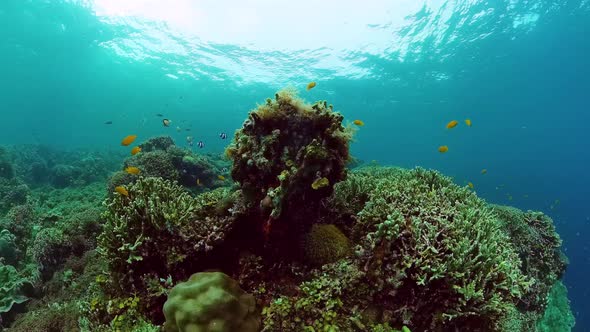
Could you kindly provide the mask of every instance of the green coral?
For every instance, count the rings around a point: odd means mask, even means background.
[[[510,240],[523,263],[522,268],[523,273],[536,281],[531,288],[520,297],[518,306],[529,311],[544,312],[549,291],[556,281],[561,278],[567,265],[567,259],[561,251],[562,242],[554,227],[553,222],[550,218],[542,213],[530,211],[526,212],[510,207],[500,206],[493,206],[494,211],[502,223],[503,227],[509,234]]]
[[[0,314],[9,313],[15,304],[20,304],[29,300],[27,293],[27,289],[32,287],[30,283],[23,277],[19,273],[13,266],[9,265],[0,264]]]
[[[220,272],[200,272],[192,275],[188,281],[177,284],[171,291],[163,309],[166,319],[164,330],[168,332],[194,331],[211,332],[231,332],[235,331],[248,332],[258,332],[260,327],[260,316],[256,309],[254,297],[242,290],[237,282],[228,276]]]
[[[369,280],[382,295],[383,306],[417,329],[462,327],[488,325],[506,313],[512,302],[517,300],[530,286],[531,281],[520,272],[520,261],[510,244],[501,224],[490,209],[470,191],[453,184],[450,178],[445,177],[436,172],[418,168],[410,171],[394,171],[375,177],[376,185],[369,195],[369,199],[358,215],[358,222],[354,225],[353,232],[361,244],[357,251],[362,264],[370,271]]]
[[[98,251],[107,259],[115,287],[119,294],[139,294],[145,297],[144,306],[148,315],[155,315],[155,308],[161,305],[162,292],[151,292],[151,280],[167,279],[178,280],[184,279],[196,269],[205,267],[207,257],[214,248],[223,242],[226,235],[233,227],[237,210],[219,211],[217,207],[222,198],[229,194],[227,190],[222,188],[202,194],[193,199],[180,185],[158,178],[139,178],[137,182],[128,188],[129,196],[118,195],[104,202],[107,210],[103,215],[105,222],[102,232],[98,239]]]
[[[0,263],[8,264],[9,265],[14,264],[17,258],[17,250],[15,242],[15,236],[5,229],[0,231]]]
[[[337,263],[329,264],[313,274],[311,279],[303,282],[299,285],[297,295],[281,295],[271,300],[270,304],[263,308],[263,332],[288,331],[340,331],[367,330],[368,323],[354,308],[359,306],[361,298],[357,295],[369,292],[362,282],[364,275],[352,262],[343,260]]]
[[[335,225],[329,224],[314,224],[311,229],[310,232],[303,237],[303,244],[304,254],[307,262],[316,265],[322,265],[334,262],[348,255],[350,252],[351,247],[348,239]]]
[[[549,293],[548,298],[547,307],[542,318],[537,322],[537,332],[570,332],[575,324],[575,319],[570,307],[570,304],[567,295],[567,287],[561,282],[559,281],[554,284]]]
[[[13,178],[15,174],[13,166],[10,160],[8,159],[4,150],[0,148],[0,178],[8,179],[12,179]]]

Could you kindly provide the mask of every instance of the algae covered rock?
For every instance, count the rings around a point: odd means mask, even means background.
[[[343,116],[335,111],[324,101],[309,105],[300,100],[292,91],[284,90],[277,93],[274,100],[269,99],[250,113],[242,128],[237,131],[231,144],[226,150],[226,154],[233,162],[231,173],[234,180],[238,182],[246,198],[259,215],[259,228],[274,241],[273,247],[284,247],[283,253],[287,252],[296,245],[301,235],[309,230],[320,207],[320,201],[332,193],[334,184],[346,178],[346,164],[349,159],[349,145],[353,132],[342,125]]]
[[[258,332],[260,327],[260,316],[256,309],[254,297],[243,291],[235,280],[220,272],[200,272],[192,275],[188,281],[180,283],[171,290],[163,309],[166,320],[164,330],[168,332],[181,332],[185,331],[202,332]]]

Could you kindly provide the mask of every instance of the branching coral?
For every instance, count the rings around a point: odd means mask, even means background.
[[[527,290],[531,283],[520,271],[520,260],[510,245],[509,240],[491,210],[471,192],[455,185],[447,178],[433,171],[416,169],[411,171],[393,172],[386,176],[376,178],[377,183],[362,211],[358,215],[359,219],[353,230],[353,234],[360,242],[357,252],[370,280],[379,291],[375,301],[382,303],[383,310],[392,312],[397,319],[420,330],[452,327],[483,326],[502,316],[514,302]]]
[[[522,309],[542,313],[545,309],[548,294],[550,289],[563,274],[568,261],[561,251],[561,240],[555,229],[553,222],[550,218],[542,213],[529,211],[525,212],[509,207],[493,206],[495,212],[510,236],[510,241],[514,246],[522,261],[522,270],[525,275],[534,278],[535,282],[532,286],[520,299],[518,306]]]
[[[226,234],[231,230],[237,210],[217,211],[217,205],[227,194],[225,189],[220,189],[200,195],[195,198],[191,197],[182,187],[160,178],[140,178],[136,183],[128,187],[129,197],[119,195],[105,202],[107,210],[103,215],[106,221],[103,232],[99,237],[99,252],[107,259],[114,278],[119,285],[119,292],[126,294],[139,293],[149,296],[146,275],[164,279],[170,276],[175,280],[183,279],[196,269],[203,268],[208,253],[224,240]],[[154,309],[161,299],[151,304],[145,304]]]

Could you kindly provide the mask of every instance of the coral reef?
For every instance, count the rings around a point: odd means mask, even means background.
[[[307,232],[319,209],[320,201],[331,194],[334,184],[344,179],[346,175],[346,164],[349,158],[348,146],[352,136],[352,130],[342,126],[343,116],[335,112],[324,101],[309,105],[298,99],[293,91],[283,90],[276,94],[275,100],[269,99],[255,110],[251,111],[242,128],[236,132],[233,142],[226,150],[226,154],[233,162],[231,174],[234,180],[238,182],[249,204],[259,211],[252,211],[258,214],[259,226],[273,242],[270,246],[280,251],[283,246],[281,256],[287,255],[290,248],[294,247],[300,236]],[[320,188],[311,188],[314,182],[322,178],[327,185]]]
[[[508,232],[510,239],[523,263],[522,268],[523,273],[536,281],[530,288],[519,300],[518,307],[527,311],[535,311],[541,314],[545,309],[549,291],[556,281],[562,277],[568,262],[561,250],[561,240],[555,229],[553,222],[550,218],[542,213],[530,211],[524,212],[514,208],[501,206],[494,206],[494,211],[503,224],[503,228]]]
[[[1,147],[0,148],[0,178],[8,179],[12,179],[13,178],[15,174],[12,163],[11,162],[8,158],[6,150]]]
[[[551,289],[548,295],[547,307],[541,319],[537,323],[536,327],[538,332],[567,332],[571,331],[575,324],[574,316],[571,310],[569,301],[567,295],[567,288],[561,281],[557,281]]]
[[[19,180],[15,178],[11,179],[0,178],[0,216],[6,213],[9,208],[26,203],[28,195],[30,191],[28,186]]]
[[[353,226],[352,232],[360,241],[357,250],[361,263],[377,291],[378,302],[384,311],[391,311],[400,322],[421,330],[459,327],[463,328],[489,326],[506,312],[507,308],[527,290],[532,282],[521,273],[519,259],[502,230],[501,225],[488,207],[469,190],[454,185],[450,179],[436,172],[418,169],[412,171],[394,172],[389,176],[380,178],[363,209],[358,214],[359,221]]]
[[[122,171],[117,172],[112,175],[109,181],[108,188],[108,193],[113,193],[115,186],[133,184],[140,176],[149,177],[157,177],[172,181],[177,182],[186,188],[196,191],[200,191],[205,188],[214,188],[220,185],[217,176],[222,174],[222,168],[227,167],[227,163],[220,162],[209,156],[195,154],[191,151],[177,147],[169,136],[157,136],[149,139],[140,145],[141,152],[133,156],[127,158],[124,163],[124,168],[131,166],[136,167],[140,169],[140,175],[132,175]]]
[[[163,308],[166,319],[164,330],[170,332],[191,331],[207,331],[230,332],[234,331],[249,332],[258,332],[260,327],[260,317],[255,307],[255,300],[253,296],[243,291],[237,282],[221,272],[203,272],[194,274],[185,282],[182,282],[173,287]]]
[[[343,117],[324,101],[309,106],[287,89],[250,112],[223,157],[196,153],[176,146],[169,136],[154,137],[139,145],[141,151],[131,156],[92,151],[60,151],[37,146],[22,146],[0,151],[0,322],[11,331],[160,331],[210,330],[226,331],[364,331],[381,332],[438,331],[475,331],[510,332],[571,330],[574,323],[564,286],[560,282],[567,262],[551,219],[540,213],[486,204],[476,194],[435,171],[418,168],[411,170],[369,164],[363,167],[348,154],[353,130],[342,125]],[[139,168],[139,175],[121,171],[130,166]],[[124,186],[126,191],[114,191],[115,186]],[[231,168],[231,182],[226,168]]]
[[[99,251],[108,261],[111,272],[119,290],[125,294],[145,294],[147,299],[151,281],[170,278],[177,280],[185,279],[196,269],[207,267],[207,258],[218,244],[223,242],[226,235],[232,228],[239,209],[217,209],[217,205],[227,194],[226,190],[221,188],[192,198],[182,187],[160,178],[141,178],[128,188],[129,196],[116,196],[106,202],[107,210],[103,215],[106,221],[103,232],[99,237]],[[161,305],[162,297],[159,293],[151,303],[146,303],[150,310],[155,310]]]
[[[0,263],[10,265],[16,264],[17,254],[17,250],[15,242],[15,236],[5,229],[0,230]]]

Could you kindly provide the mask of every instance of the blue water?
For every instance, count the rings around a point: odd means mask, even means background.
[[[222,131],[230,133],[241,125],[247,112],[285,86],[296,87],[306,101],[327,100],[349,120],[362,119],[366,124],[359,132],[351,149],[356,158],[407,167],[418,165],[439,170],[456,178],[459,183],[473,182],[478,194],[491,202],[544,211],[554,219],[570,261],[565,277],[576,318],[576,331],[590,331],[590,285],[586,280],[590,269],[590,174],[588,170],[590,133],[590,1],[375,1],[370,5],[333,3],[252,1],[238,6],[233,2],[149,1],[79,1],[5,0],[0,3],[0,108],[2,116],[1,144],[41,143],[59,147],[116,147],[123,136],[136,133],[141,138],[168,133],[182,144],[190,127],[190,135],[204,142],[207,152],[222,151],[225,142],[214,138]],[[461,122],[453,131],[445,130],[446,123],[454,118]],[[170,128],[163,127],[157,112],[172,120]],[[317,80],[318,86],[307,93],[305,84]],[[439,145],[449,145],[446,155],[436,152]],[[461,123],[467,117],[474,122],[470,129]]]

